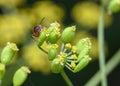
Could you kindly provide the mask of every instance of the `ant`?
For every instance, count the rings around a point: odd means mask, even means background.
[[[40,33],[43,28],[43,26],[41,24],[45,18],[46,17],[42,18],[42,19],[39,25],[38,25],[34,27],[32,37],[34,38],[35,37],[39,37]]]

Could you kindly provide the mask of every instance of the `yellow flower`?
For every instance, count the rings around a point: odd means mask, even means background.
[[[26,62],[27,62],[31,69],[35,71],[39,71],[45,73],[49,73],[50,71],[50,61],[48,59],[47,55],[39,49],[35,43],[31,44],[30,44],[24,47],[23,50],[23,57],[24,57]],[[47,45],[43,45],[45,49],[45,47]]]
[[[36,16],[37,20],[39,21],[44,17],[50,19],[46,22],[51,21],[49,22],[57,21],[61,22],[63,18],[64,14],[64,13],[63,9],[52,2],[50,1],[39,1],[41,2],[36,2],[34,5],[33,12]]]
[[[97,28],[97,27],[99,20],[100,13],[100,9],[99,5],[98,5],[95,3],[88,1],[86,2],[78,3],[74,6],[72,10],[71,15],[74,20],[79,23],[83,26],[90,28],[88,29],[93,29]],[[111,16],[106,13],[105,16],[105,26],[109,26],[111,24],[112,18]]]

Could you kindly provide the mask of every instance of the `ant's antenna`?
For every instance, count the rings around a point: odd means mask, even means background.
[[[43,17],[40,23],[41,24],[45,18],[46,17]]]

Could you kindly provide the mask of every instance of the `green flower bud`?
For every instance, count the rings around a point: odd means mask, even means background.
[[[54,26],[50,26],[48,29],[49,32],[51,32],[56,29],[55,28]]]
[[[52,23],[50,27],[48,29],[49,35],[47,41],[49,41],[51,43],[56,43],[60,37],[61,33],[60,35],[60,28],[59,30],[60,24],[56,22],[55,22],[53,23]]]
[[[55,30],[59,29],[60,25],[60,24],[56,22],[52,22],[54,23],[51,23],[49,28],[48,29],[49,33],[53,32]]]
[[[51,23],[49,29],[48,27],[49,32],[51,32],[56,29],[59,29],[60,25],[58,22],[53,22],[55,23]]]
[[[59,45],[55,44],[51,46],[48,52],[48,56],[49,60],[53,60],[57,55],[57,50],[58,46]]]
[[[55,43],[59,40],[60,36],[60,32],[56,30],[54,30],[51,32],[50,33],[48,37],[48,41],[53,44],[54,43]]]
[[[86,46],[83,50],[82,49],[80,53],[79,53],[77,61],[79,62],[80,61],[84,58],[84,56],[88,54],[91,48],[92,47]]]
[[[8,42],[7,44],[2,51],[1,55],[1,59],[0,57],[2,63],[6,65],[10,63],[15,54],[18,50],[17,46],[16,45],[16,44]]]
[[[27,68],[29,67],[22,66],[22,67],[18,69],[15,73],[13,77],[13,85],[16,86],[21,86],[27,78],[27,77],[30,72],[31,71]]]
[[[69,27],[65,28],[63,32],[62,33],[61,38],[64,43],[68,43],[72,41],[75,35],[75,33],[76,27],[74,26]]]
[[[73,71],[74,73],[78,72],[87,66],[88,64],[91,60],[91,58],[87,55],[85,56],[84,57],[77,65]]]
[[[77,54],[78,54],[86,47],[91,47],[91,43],[89,38],[83,38],[85,39],[80,39],[77,43],[76,45],[77,49]]]
[[[38,46],[40,47],[44,42],[49,34],[47,34],[47,30],[46,29],[42,29],[42,30],[38,39]]]
[[[61,58],[56,58],[52,61],[51,66],[51,71],[54,73],[59,73],[63,70],[64,66],[64,65]]]
[[[109,11],[113,13],[116,13],[120,11],[120,0],[111,0],[108,7]]]
[[[5,72],[5,65],[1,63],[0,64],[0,79],[1,81],[4,76]]]
[[[47,28],[51,31],[55,30],[53,29],[57,29],[61,26],[60,25],[59,23],[55,21],[56,22],[51,23],[49,28]]]

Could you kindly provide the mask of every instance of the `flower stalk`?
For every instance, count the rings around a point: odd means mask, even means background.
[[[2,80],[0,80],[0,86],[2,85]]]
[[[43,48],[39,46],[39,49],[43,51],[44,53],[48,54],[48,52],[43,49]]]
[[[63,78],[67,84],[69,86],[73,86],[72,82],[70,80],[64,71],[60,71],[62,72],[60,73]]]
[[[107,63],[105,67],[106,71],[106,75],[109,75],[115,68],[120,62],[120,48],[115,54],[115,55],[111,57],[111,58]],[[97,86],[99,83],[101,79],[100,78],[100,71],[96,72],[98,73],[95,73],[93,77],[89,79],[89,81],[83,86]]]
[[[105,10],[104,9],[104,5],[101,5],[100,17],[99,20],[98,30],[98,34],[99,48],[99,64],[101,72],[101,80],[102,86],[107,86],[107,77],[105,71],[106,73],[105,66],[105,59],[104,46],[104,16]]]

